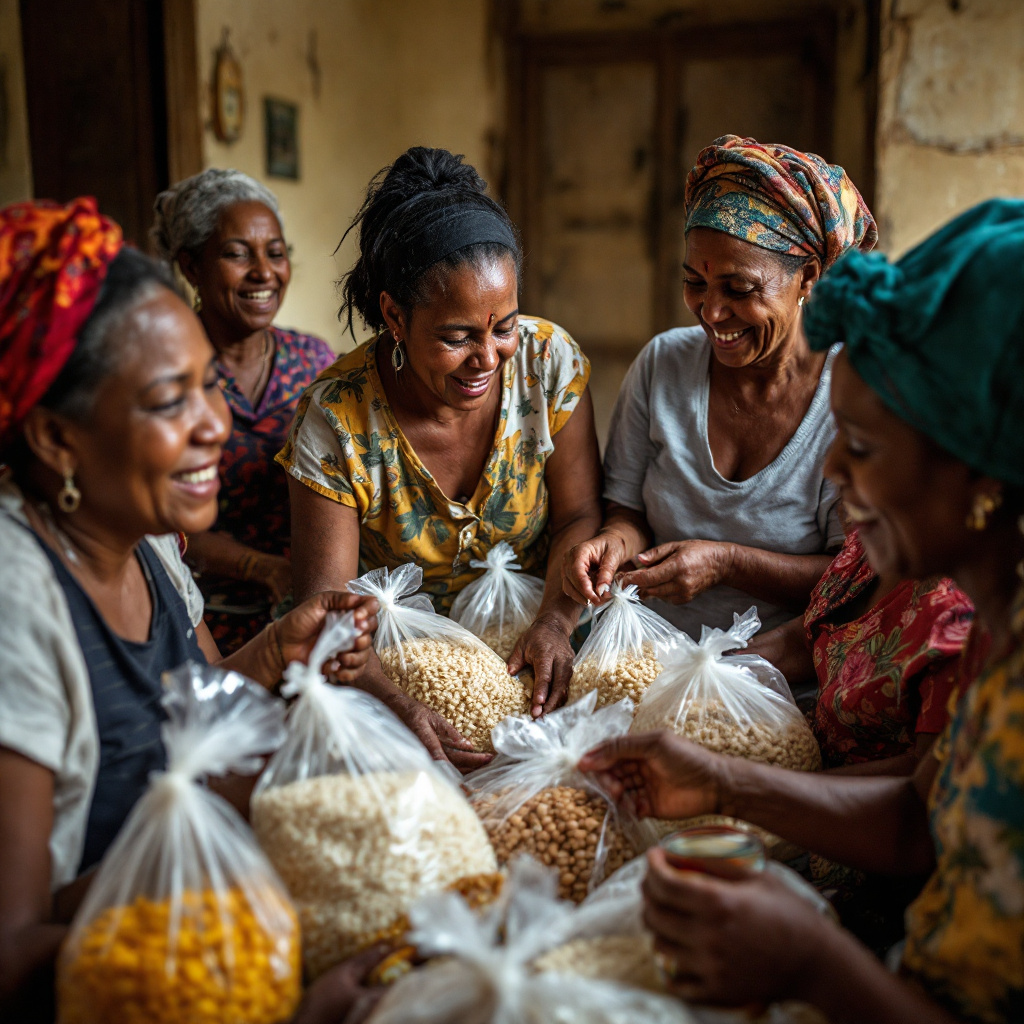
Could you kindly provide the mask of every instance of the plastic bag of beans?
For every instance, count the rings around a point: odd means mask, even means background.
[[[464,588],[455,599],[449,616],[479,637],[505,661],[509,658],[519,637],[533,622],[540,608],[544,591],[544,582],[538,578],[522,574],[513,547],[503,540],[490,550],[483,560],[471,560],[470,567],[483,570],[482,575]]]
[[[295,662],[287,668],[282,694],[297,697],[289,711],[286,739],[265,770],[252,797],[252,824],[261,845],[288,888],[300,918],[305,969],[310,979],[378,940],[400,937],[410,905],[424,894],[498,872],[494,854],[480,822],[463,795],[436,766],[418,740],[387,707],[363,691],[329,684],[318,668],[337,651],[349,648],[356,638],[350,612],[326,624],[306,666]]]
[[[464,782],[474,807],[484,822],[500,863],[507,863],[520,854],[528,854],[559,872],[559,893],[565,898],[581,901],[592,886],[639,851],[638,831],[632,823],[621,821],[612,803],[591,778],[575,768],[584,753],[606,740],[627,733],[632,719],[632,703],[627,699],[595,711],[597,694],[592,692],[579,702],[556,710],[539,719],[509,718],[494,728],[492,735],[498,755],[491,764],[468,775]]]
[[[672,647],[658,650],[665,668],[644,695],[634,717],[633,733],[666,728],[718,752],[799,770],[818,770],[821,766],[820,751],[814,736],[792,697],[783,675],[766,660],[753,655],[725,656],[730,651],[743,648],[761,626],[755,606],[742,616],[735,614],[733,628],[725,631],[704,626],[699,644],[683,634]]]
[[[612,582],[608,600],[594,610],[594,626],[575,658],[568,698],[569,704],[577,701],[591,691],[597,691],[598,708],[628,697],[637,705],[663,667],[656,654],[659,647],[673,643],[681,634],[672,624],[643,605],[638,596],[638,587],[631,585],[623,588],[618,582]]]
[[[476,751],[492,752],[491,729],[506,716],[528,713],[533,693],[517,677],[509,675],[505,662],[478,637],[457,622],[434,612],[428,596],[416,593],[422,584],[422,569],[408,562],[391,572],[386,568],[376,569],[349,583],[349,591],[371,595],[379,601],[378,628],[373,645],[387,677],[406,693],[439,713],[471,743]]]
[[[254,774],[283,738],[284,704],[238,674],[191,662],[164,676],[166,771],[155,773],[107,854],[75,918],[58,959],[58,1024],[273,1024],[290,1018],[299,1000],[301,983],[299,924],[286,893],[243,820],[227,802],[198,783],[208,775]]]
[[[539,973],[531,965],[541,953],[564,934],[572,918],[573,906],[556,898],[554,875],[524,858],[512,867],[502,900],[477,914],[452,893],[425,900],[413,910],[410,939],[429,962],[399,980],[382,1000],[372,1018],[373,1024],[567,1024],[696,1024],[681,1002],[612,981],[551,972]]]

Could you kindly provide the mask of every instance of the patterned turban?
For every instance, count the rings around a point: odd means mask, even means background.
[[[698,226],[717,230],[778,253],[817,257],[824,272],[851,246],[870,251],[878,240],[874,219],[856,187],[841,167],[829,164],[815,154],[805,154],[781,145],[762,144],[750,139],[727,134],[701,152],[685,184],[686,232]]]
[[[74,351],[79,332],[92,311],[109,266],[123,245],[121,227],[99,214],[94,198],[79,198],[64,206],[46,201],[19,203],[0,210],[0,453],[16,436],[26,416],[50,387]]]

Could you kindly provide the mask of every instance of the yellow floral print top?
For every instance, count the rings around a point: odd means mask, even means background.
[[[1003,1024],[1024,1021],[1024,647],[1019,647],[1009,658],[980,676],[966,691],[935,751],[942,764],[928,802],[938,865],[923,891],[906,912],[907,938],[902,965],[929,993],[968,1020]],[[1024,602],[1018,599],[1013,622],[1018,636],[1024,635]]]
[[[424,588],[439,611],[446,611],[459,590],[480,573],[468,564],[503,539],[512,545],[525,572],[543,575],[547,545],[548,494],[545,482],[545,462],[555,447],[554,437],[568,421],[587,385],[591,366],[573,339],[557,325],[536,318],[520,316],[518,349],[504,367],[502,399],[494,447],[475,493],[465,505],[445,495],[402,433],[388,404],[376,367],[376,339],[359,346],[323,371],[301,398],[290,435],[277,460],[293,477],[330,499],[357,510],[360,522],[360,573],[413,561],[424,570]]]

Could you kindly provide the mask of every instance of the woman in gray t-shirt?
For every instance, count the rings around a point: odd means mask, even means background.
[[[701,625],[729,627],[733,615],[756,603],[764,626],[771,629],[801,609],[843,538],[835,489],[824,480],[823,469],[833,432],[829,407],[830,366],[835,353],[811,353],[802,328],[802,307],[819,276],[851,245],[870,250],[877,237],[872,217],[845,171],[814,155],[727,135],[702,152],[687,180],[684,299],[700,326],[662,333],[644,348],[628,372],[614,410],[605,460],[606,520],[598,536],[574,548],[565,559],[564,589],[581,602],[600,603],[613,577],[625,566],[622,583],[638,585],[641,596],[682,629],[698,637]]]

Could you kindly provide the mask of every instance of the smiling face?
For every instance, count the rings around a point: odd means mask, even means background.
[[[216,229],[195,259],[182,252],[181,264],[187,278],[198,290],[202,303],[202,318],[215,342],[245,337],[270,326],[280,309],[290,280],[290,261],[281,226],[274,212],[258,201],[245,201],[226,206],[221,212]]]
[[[218,468],[222,447],[230,433],[231,416],[219,387],[213,360],[214,352],[196,316],[169,290],[159,287],[129,310],[115,328],[116,370],[101,384],[87,421],[65,426],[72,468],[83,497],[76,517],[88,516],[130,540],[149,534],[202,532],[212,526],[217,514]]]
[[[722,232],[706,228],[694,228],[687,234],[684,273],[684,300],[707,334],[715,356],[722,364],[733,367],[756,365],[777,356],[793,340],[800,316],[799,298],[808,296],[818,273],[818,263],[812,259],[795,274],[770,251]]]
[[[832,404],[838,432],[826,460],[825,472],[840,488],[850,520],[856,526],[872,567],[878,572],[906,578],[921,579],[936,575],[954,575],[958,567],[968,561],[980,535],[969,531],[965,523],[977,492],[995,487],[994,482],[978,477],[967,465],[944,452],[890,410],[852,368],[844,350],[835,361],[832,376]]]
[[[443,284],[429,289],[429,298],[416,306],[408,317],[386,293],[381,294],[381,310],[393,336],[402,340],[407,352],[407,365],[400,374],[412,376],[423,398],[464,412],[482,407],[501,385],[503,367],[518,346],[517,279],[514,262],[510,259],[489,260],[479,267],[466,263],[445,272]]]

